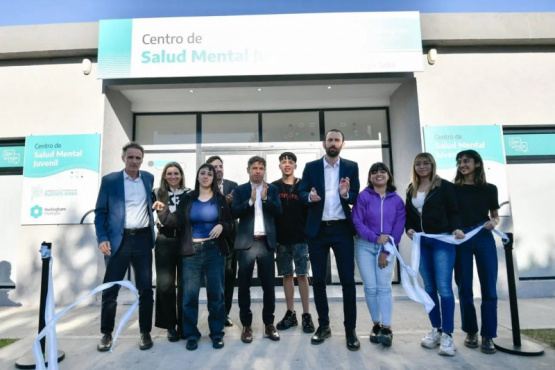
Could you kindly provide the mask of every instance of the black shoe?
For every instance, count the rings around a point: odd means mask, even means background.
[[[331,336],[331,331],[329,326],[324,326],[320,325],[311,339],[311,344],[317,345],[322,343],[324,342],[326,338],[330,338]]]
[[[303,332],[308,333],[313,333],[315,332],[315,328],[313,323],[312,318],[310,313],[303,313],[302,316],[302,322]]]
[[[186,345],[186,349],[192,351],[197,349],[198,347],[198,341],[197,339],[189,338],[191,339],[187,339]]]
[[[180,338],[178,332],[173,328],[171,328],[167,330],[167,337],[170,342],[176,342],[180,340]]]
[[[355,329],[346,329],[346,345],[348,350],[353,351],[358,351],[360,348],[360,343],[358,339],[356,334]]]
[[[477,333],[467,333],[467,335],[464,342],[464,345],[469,348],[477,348],[478,346],[478,337]]]
[[[393,335],[391,330],[388,328],[382,328],[379,333],[378,337],[379,343],[380,343],[384,346],[391,346],[392,342]]]
[[[153,347],[153,342],[149,333],[142,333],[141,335],[139,347],[140,350],[147,350]]]
[[[481,352],[487,354],[492,354],[496,353],[496,349],[493,342],[492,338],[488,338],[482,337]]]
[[[298,325],[297,317],[296,316],[296,312],[294,311],[287,310],[287,311],[283,319],[279,322],[278,322],[276,326],[278,330],[285,330]]]
[[[226,328],[227,327],[232,327],[233,325],[233,323],[229,316],[227,316],[224,324]]]
[[[220,349],[224,347],[223,337],[218,337],[213,339],[213,348],[216,349]]]
[[[112,345],[112,337],[111,333],[107,333],[109,334],[104,334],[99,343],[97,346],[97,350],[101,352],[104,352],[109,351]]]
[[[379,339],[378,337],[379,333],[382,328],[381,324],[377,323],[379,324],[374,324],[369,337],[371,343],[377,344],[379,343]]]

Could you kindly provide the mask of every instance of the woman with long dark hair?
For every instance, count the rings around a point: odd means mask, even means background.
[[[156,286],[155,327],[167,329],[167,336],[169,341],[174,342],[180,339],[182,319],[182,305],[181,260],[179,252],[179,229],[164,225],[159,219],[157,223],[158,232],[155,251]],[[169,162],[164,166],[159,188],[153,190],[153,200],[165,204],[171,212],[174,212],[189,189],[185,188],[183,168],[176,162]],[[176,277],[177,279],[177,297],[176,294]]]
[[[481,291],[481,328],[480,333],[482,337],[481,352],[488,354],[492,354],[496,352],[492,339],[497,336],[497,293],[496,289],[498,269],[497,251],[492,231],[499,223],[498,208],[498,191],[495,185],[487,183],[484,168],[484,164],[480,154],[473,150],[466,150],[458,153],[456,157],[457,163],[457,171],[454,181],[464,232],[468,232],[476,227],[484,226],[479,232],[469,240],[456,247],[455,280],[458,287],[462,326],[462,330],[467,333],[464,345],[470,348],[478,348],[478,327],[473,292],[473,267],[475,258]]]
[[[429,234],[453,234],[458,239],[463,239],[465,236],[461,229],[460,216],[453,184],[440,178],[436,172],[436,161],[430,153],[420,153],[414,158],[412,173],[412,181],[407,190],[406,205],[406,234],[412,239],[415,232],[423,232]],[[453,340],[455,301],[452,288],[453,272],[455,260],[455,245],[431,238],[422,237],[420,247],[421,253],[420,258],[419,271],[424,283],[426,291],[435,304],[434,308],[428,313],[433,329],[421,340],[421,345],[426,348],[435,348],[440,345],[438,353],[441,355],[454,356],[456,349]]]
[[[406,213],[403,201],[395,191],[394,179],[389,169],[384,163],[379,162],[373,164],[370,168],[368,176],[368,186],[358,196],[357,201],[353,208],[352,219],[358,234],[355,240],[355,252],[358,268],[364,284],[364,291],[367,305],[374,325],[370,334],[370,342],[375,343],[380,343],[385,346],[391,346],[393,336],[391,328],[391,323],[393,304],[391,288],[391,282],[394,264],[387,261],[389,253],[383,246],[390,241],[389,236],[393,237],[395,245],[398,245],[402,236]]]
[[[197,349],[201,334],[197,328],[198,316],[199,293],[202,281],[205,279],[208,302],[208,321],[213,347],[218,349],[223,347],[224,325],[226,318],[224,299],[224,274],[225,256],[228,252],[228,248],[225,238],[231,229],[232,220],[226,199],[220,192],[215,176],[215,168],[211,165],[206,163],[201,165],[197,173],[194,190],[188,194],[179,205],[174,213],[170,213],[168,209],[161,203],[156,202],[153,206],[158,212],[158,216],[164,223],[181,229],[180,240],[180,253],[182,257],[183,295],[183,333],[187,340],[186,349],[191,350]]]

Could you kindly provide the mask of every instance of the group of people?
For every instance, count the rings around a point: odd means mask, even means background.
[[[358,163],[339,157],[345,142],[342,131],[332,129],[326,133],[323,145],[326,154],[320,159],[307,163],[301,178],[295,177],[297,157],[293,152],[284,152],[278,157],[282,178],[270,183],[265,182],[266,160],[258,156],[250,157],[247,167],[249,181],[240,185],[223,178],[223,160],[218,156],[211,157],[198,168],[193,190],[185,188],[183,168],[174,161],[165,165],[159,187],[153,190],[153,175],[139,170],[145,150],[137,143],[131,142],[122,147],[124,170],[103,176],[95,211],[95,224],[99,248],[106,260],[105,283],[124,279],[129,264],[133,267],[139,298],[140,349],[145,350],[153,346],[151,335],[153,303],[152,274],[152,248],[155,248],[156,288],[155,326],[166,329],[169,342],[185,338],[188,351],[197,349],[201,334],[198,328],[199,291],[204,281],[206,286],[209,334],[215,349],[224,347],[225,327],[234,325],[229,316],[234,288],[237,282],[241,339],[245,344],[253,341],[250,289],[255,266],[263,291],[263,309],[264,337],[278,342],[279,332],[300,325],[294,305],[294,274],[297,278],[302,305],[301,325],[304,332],[313,334],[310,342],[318,346],[331,336],[326,284],[329,254],[333,252],[342,289],[346,347],[354,352],[360,348],[356,327],[355,260],[363,280],[365,297],[373,324],[370,333],[370,342],[391,346],[393,341],[391,283],[394,265],[386,244],[399,245],[404,229],[409,238],[421,236],[420,272],[427,292],[436,305],[429,313],[432,330],[420,342],[424,348],[438,348],[441,355],[455,355],[453,339],[455,302],[452,288],[453,270],[458,288],[463,331],[467,333],[465,346],[478,348],[478,326],[473,299],[473,260],[475,256],[482,293],[481,350],[485,353],[494,353],[497,322],[497,253],[491,230],[499,223],[497,188],[486,182],[483,161],[477,152],[469,150],[458,153],[454,184],[438,177],[433,156],[422,152],[414,158],[411,183],[407,189],[406,204],[398,194],[389,168],[379,161],[369,168],[367,187],[360,193]],[[100,352],[111,348],[119,286],[115,285],[102,293],[101,329],[102,337],[97,347]],[[287,309],[283,318],[275,325],[275,265],[283,281]],[[465,233],[481,226],[479,233],[458,246],[426,236],[432,234],[452,234],[458,239],[465,239]],[[308,272],[310,268],[318,323],[316,330],[310,313]]]

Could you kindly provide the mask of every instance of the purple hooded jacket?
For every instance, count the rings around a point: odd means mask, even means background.
[[[404,228],[406,213],[404,203],[400,196],[395,192],[388,192],[383,200],[379,194],[369,187],[366,187],[358,196],[357,201],[352,210],[352,219],[359,236],[371,242],[376,243],[380,234],[387,234],[393,236],[396,246],[400,242]]]

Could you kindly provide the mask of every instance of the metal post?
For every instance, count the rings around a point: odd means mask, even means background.
[[[519,317],[514,267],[513,256],[512,254],[514,238],[512,233],[506,233],[509,238],[509,242],[504,245],[505,254],[509,293],[510,310],[511,314],[512,336],[512,341],[508,338],[499,338],[494,341],[495,347],[500,351],[516,355],[527,356],[535,356],[542,355],[544,351],[543,347],[536,343],[526,340],[521,340]]]

